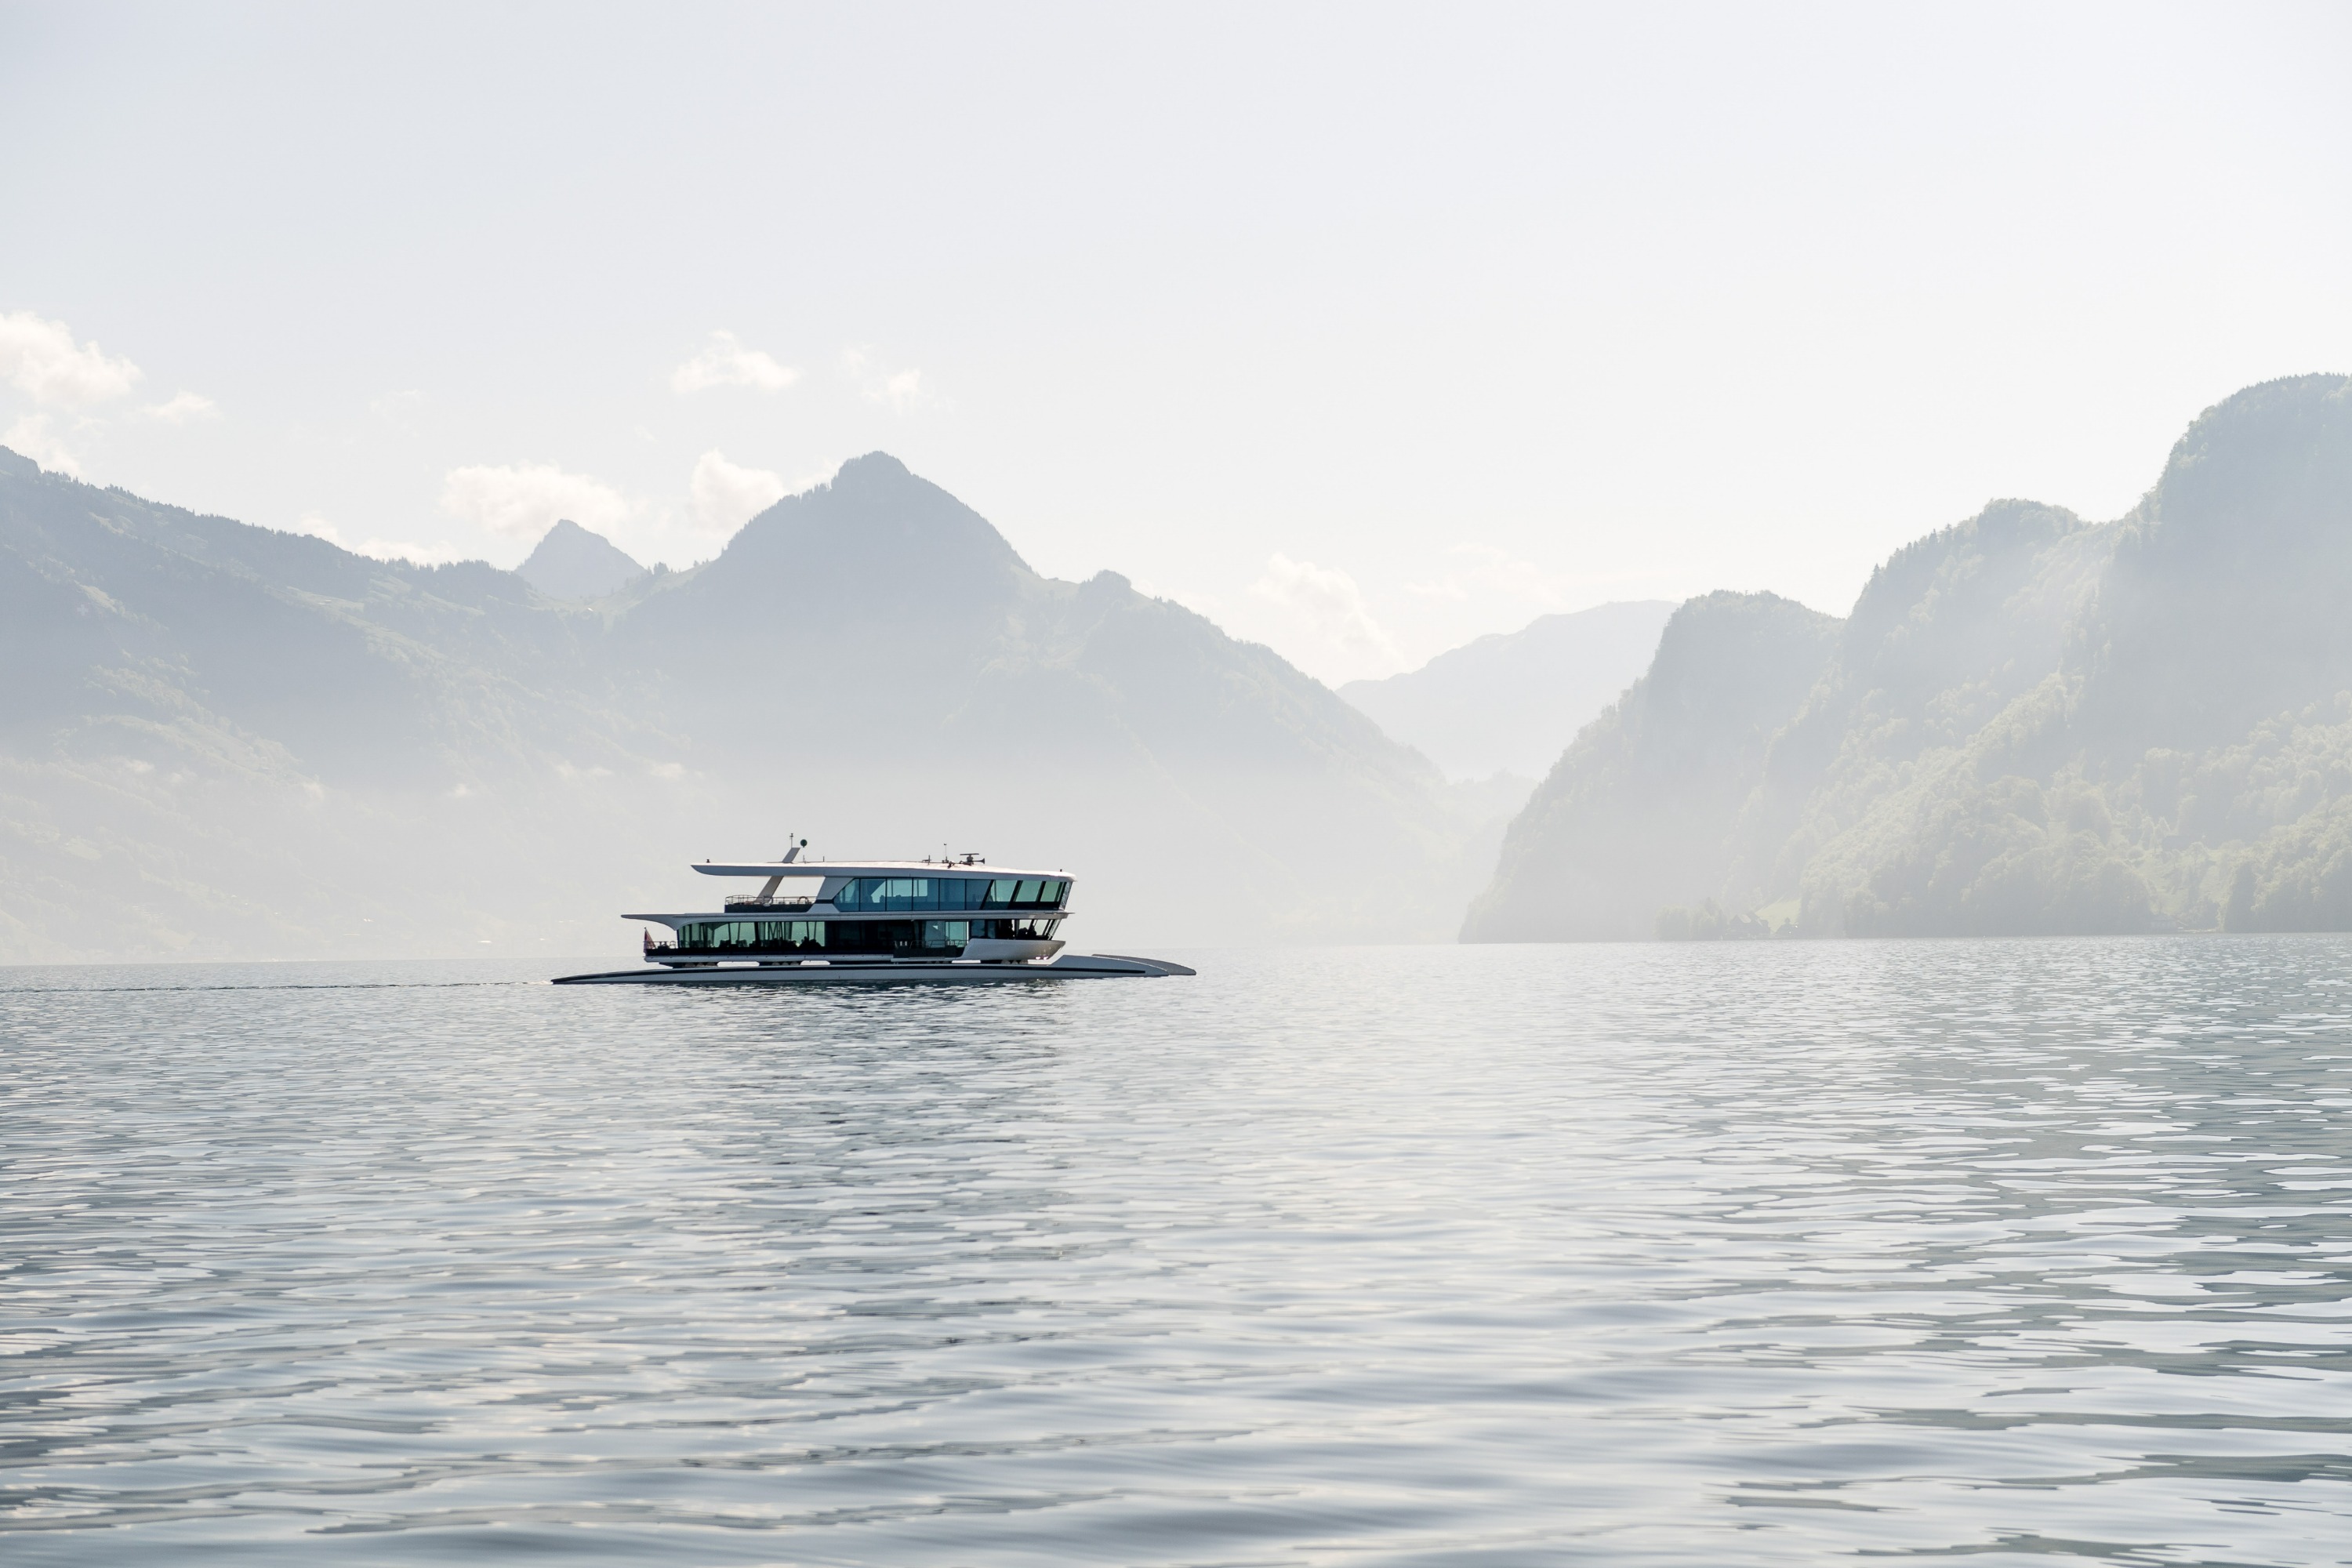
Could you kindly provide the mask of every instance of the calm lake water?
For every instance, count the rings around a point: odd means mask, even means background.
[[[864,994],[553,988],[478,964],[0,970],[0,1562],[40,1564],[537,1562],[684,1564],[1800,1563],[1965,1553],[1972,1563],[2309,1564],[2352,1562],[2352,942],[2336,937],[1181,952],[1198,979]]]

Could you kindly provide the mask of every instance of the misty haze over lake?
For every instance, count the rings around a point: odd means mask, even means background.
[[[1110,571],[1074,584],[1034,574],[987,521],[882,453],[761,512],[704,567],[648,572],[574,522],[559,523],[521,572],[390,562],[82,484],[0,453],[0,549],[10,600],[0,652],[23,682],[4,730],[11,782],[1,949],[15,961],[613,951],[619,906],[670,907],[687,860],[780,854],[787,837],[812,833],[813,856],[964,852],[1084,872],[1090,930],[1133,942],[1490,941],[2352,929],[2352,380],[2315,374],[2246,388],[2200,416],[2131,515],[2096,525],[2038,502],[2002,500],[1895,553],[1843,621],[1769,594],[1729,593],[1549,618],[1342,694]],[[1562,746],[1536,779],[1513,773],[1548,742]]]
[[[2340,5],[1524,5],[675,7],[9,0],[0,14],[0,1568],[538,1562],[629,1568],[1527,1568],[1967,1562],[1973,1568],[2344,1568],[2352,1559],[2352,9]]]

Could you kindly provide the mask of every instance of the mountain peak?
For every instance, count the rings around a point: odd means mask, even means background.
[[[913,478],[910,470],[898,459],[886,452],[877,450],[847,459],[843,463],[832,484],[836,488],[854,488],[907,480]]]
[[[602,536],[567,519],[557,521],[516,573],[541,593],[559,599],[583,600],[603,597],[644,574],[646,568]]]
[[[908,590],[929,587],[968,593],[1003,574],[1025,574],[1027,569],[998,531],[976,512],[887,453],[876,451],[845,461],[830,483],[784,499],[752,520],[731,539],[709,574],[715,580],[790,577],[807,584],[840,574],[887,576]]]
[[[2352,487],[2352,375],[2307,374],[2283,378],[2244,388],[2201,414],[2175,446],[2151,499],[2153,517],[2163,526],[2236,535],[2248,531],[2299,542],[2315,532],[2335,533]]]

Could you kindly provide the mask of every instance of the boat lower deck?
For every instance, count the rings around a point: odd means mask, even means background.
[[[556,977],[556,984],[684,984],[690,985],[889,984],[979,984],[1089,978],[1192,976],[1193,969],[1163,961],[1104,954],[1064,954],[1047,962],[996,963],[887,959],[669,965]]]

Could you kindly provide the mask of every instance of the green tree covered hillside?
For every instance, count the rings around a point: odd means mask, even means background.
[[[1648,931],[1680,933],[1934,934],[2352,928],[2352,378],[2315,374],[2249,387],[2200,416],[2177,445],[2158,484],[2126,518],[2099,526],[2032,501],[2004,501],[1898,552],[1874,574],[1807,691],[1755,751],[1735,723],[1706,760],[1687,736],[1640,742],[1626,719],[1646,702],[1641,684],[1573,745],[1509,833],[1498,875],[1465,925],[1470,941],[1631,934],[1645,904]],[[1657,805],[1611,783],[1645,772],[1675,798],[1739,798],[1730,827],[1701,812],[1669,848]],[[1618,919],[1594,925],[1575,878],[1601,845],[1611,847]],[[1682,673],[1728,700],[1753,679],[1729,644],[1709,666]]]

